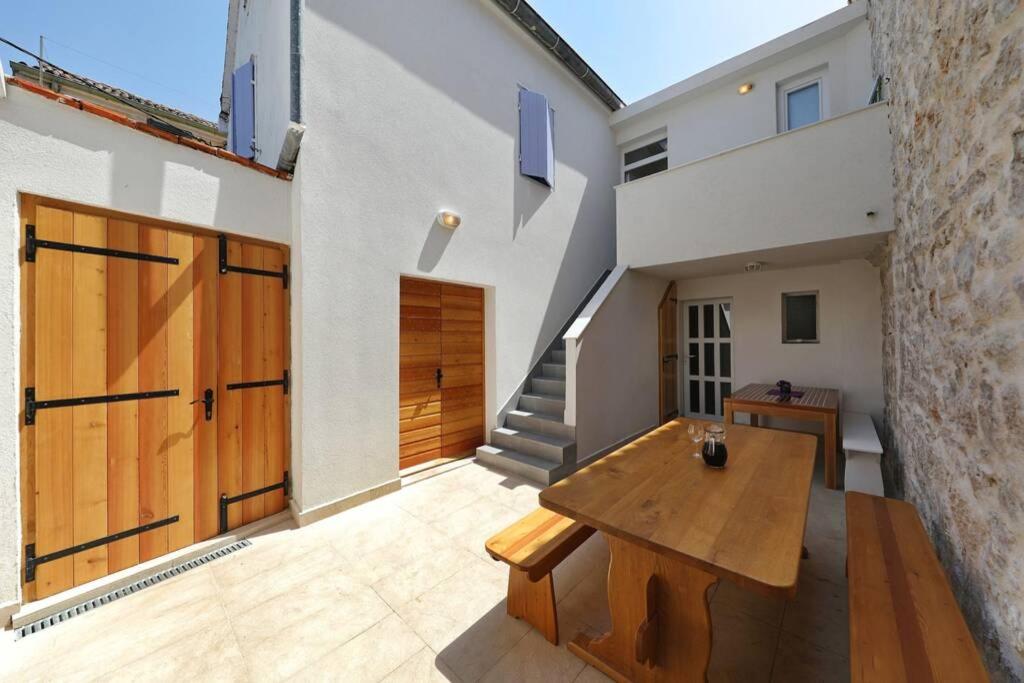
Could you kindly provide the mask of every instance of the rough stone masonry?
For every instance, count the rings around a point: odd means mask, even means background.
[[[915,503],[920,510],[994,679],[1024,680],[1024,79],[1024,7],[1019,0],[870,0],[869,16],[875,72],[887,79],[894,162],[895,224],[882,265],[887,489]]]

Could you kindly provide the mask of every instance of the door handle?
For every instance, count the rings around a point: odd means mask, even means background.
[[[441,388],[442,381],[443,375],[441,368],[437,368],[435,375],[437,388]]]
[[[204,403],[205,409],[205,420],[209,422],[212,418],[214,399],[213,389],[207,388],[204,392],[204,398],[193,400],[189,405],[193,405],[200,402]]]

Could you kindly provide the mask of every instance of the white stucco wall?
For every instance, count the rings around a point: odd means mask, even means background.
[[[289,0],[249,0],[232,4],[233,9],[237,6],[237,29],[232,71],[254,57],[256,78],[255,123],[257,153],[254,160],[268,167],[276,168],[290,117],[290,7]]]
[[[608,295],[600,304],[577,339],[575,353],[567,355],[567,360],[575,356],[575,371],[566,374],[575,377],[575,410],[578,461],[582,462],[658,424],[659,397],[658,330],[658,306],[670,281],[627,269]]]
[[[867,105],[873,81],[870,57],[870,39],[865,11],[865,2],[861,1],[789,34],[635,103],[614,114],[612,119],[617,141],[628,149],[630,142],[660,129],[668,130],[669,168],[776,134],[780,130],[777,113],[777,85],[795,76],[823,67],[823,118],[839,115]],[[736,92],[740,84],[754,83],[754,90],[742,96]],[[685,91],[666,99],[674,88]],[[694,87],[682,89],[688,80]],[[729,69],[730,63],[739,68]]]
[[[621,185],[616,187],[618,262],[634,267],[690,261],[731,254],[887,233],[893,227],[891,145],[886,104],[881,103]]]
[[[605,106],[489,1],[457,0],[417,3],[386,0],[356,5],[310,0],[303,13],[305,136],[300,160],[302,236],[295,250],[302,273],[297,334],[302,342],[301,396],[303,478],[299,495],[303,508],[319,506],[395,479],[398,472],[399,277],[402,273],[485,286],[488,317],[487,415],[490,421],[604,269],[614,263],[613,186],[619,165]],[[517,174],[518,87],[522,85],[547,95],[555,112],[555,187],[553,191]],[[436,212],[444,207],[462,214],[462,226],[452,233],[434,225]]]
[[[883,414],[882,377],[881,285],[878,268],[865,261],[857,260],[827,265],[677,281],[680,339],[684,333],[684,302],[717,298],[731,298],[733,307],[733,388],[737,389],[751,382],[773,383],[783,378],[795,384],[839,389],[842,393],[843,409],[870,414],[880,427]],[[819,291],[819,344],[783,344],[781,329],[781,295],[785,292]],[[681,369],[679,406],[685,406],[685,387]],[[813,432],[810,423],[777,423]]]
[[[19,384],[20,312],[19,303],[20,242],[19,193],[29,193],[285,243],[290,242],[290,183],[225,160],[156,138],[8,85],[6,98],[0,100],[0,260],[0,378],[0,492],[0,608],[19,597],[20,529],[18,419],[21,403]]]

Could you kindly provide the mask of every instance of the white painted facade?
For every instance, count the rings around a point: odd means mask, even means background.
[[[617,142],[624,151],[653,136],[668,136],[668,168],[708,157],[785,131],[779,116],[779,90],[788,84],[813,76],[820,76],[822,84],[822,118],[827,119],[867,106],[874,82],[870,57],[870,39],[866,16],[867,2],[859,1],[629,105],[610,116]],[[738,94],[738,87],[746,83],[753,84],[753,89],[745,95]]]
[[[863,260],[851,260],[835,263],[754,273],[733,274],[677,280],[677,297],[680,303],[678,328],[683,335],[685,302],[727,298],[732,303],[732,384],[735,389],[751,383],[774,383],[782,378],[798,385],[834,388],[841,391],[844,410],[869,414],[880,424],[883,417],[882,362],[881,285],[878,268]],[[781,302],[782,293],[818,292],[820,342],[812,344],[782,344]],[[775,420],[775,425],[813,432],[815,425]],[[679,399],[681,410],[685,405],[685,386],[681,376]]]
[[[891,224],[890,202],[874,204],[880,229],[863,214],[862,204],[883,194],[890,175],[886,138],[873,137],[885,108],[860,111],[871,89],[864,0],[708,72],[614,114],[490,0],[350,3],[307,0],[302,9],[302,77],[304,140],[292,183],[140,133],[13,88],[0,105],[0,209],[10,266],[0,280],[8,344],[0,347],[0,371],[7,370],[0,406],[14,416],[18,409],[18,192],[25,192],[291,244],[292,506],[302,522],[324,516],[398,485],[399,280],[403,274],[484,287],[487,430],[605,269],[619,268],[566,344],[579,458],[587,458],[655,425],[658,419],[657,306],[670,280],[678,280],[679,299],[728,297],[735,304],[735,384],[779,379],[841,388],[850,409],[881,415],[881,336],[878,271],[863,261],[843,260],[866,253]],[[290,114],[289,3],[275,0],[233,1],[225,63],[226,74],[255,55],[257,162],[275,167]],[[820,212],[801,221],[757,211],[794,197],[800,178],[786,191],[771,192],[741,166],[779,176],[778,163],[803,143],[800,153],[831,168],[848,169],[853,155],[862,154],[864,184],[842,192],[818,178]],[[524,87],[546,95],[554,113],[555,182],[552,190],[518,173],[518,91]],[[17,599],[19,550],[17,423],[0,427],[0,606]],[[774,82],[827,63],[829,116],[855,112],[784,136],[775,136]],[[757,202],[725,222],[706,205],[701,220],[708,228],[694,257],[680,258],[696,245],[672,220],[688,208],[674,203],[735,181]],[[780,349],[778,297],[792,288],[821,291],[821,344]],[[669,131],[669,166],[685,166],[618,188],[618,241],[615,186],[621,183],[622,145],[659,129]],[[777,257],[781,247],[793,248],[765,274],[735,275],[752,249]],[[441,208],[460,213],[463,224],[452,232],[434,222]],[[746,98],[734,93],[739,76],[757,84]],[[640,242],[623,240],[623,230],[653,229]],[[828,174],[805,165],[787,167],[786,174]],[[822,145],[839,145],[839,158],[822,158]],[[703,157],[747,144],[746,148],[701,161]]]
[[[486,303],[486,414],[491,422],[602,272],[614,264],[614,210],[611,186],[616,182],[618,162],[606,106],[489,1],[453,0],[431,3],[380,2],[351,5],[312,0],[303,7],[303,79],[305,135],[299,161],[301,181],[295,185],[302,232],[293,249],[294,268],[304,274],[294,293],[293,326],[302,355],[295,397],[302,407],[301,447],[292,452],[304,477],[295,493],[303,510],[312,510],[398,479],[398,285],[403,274],[484,286]],[[518,91],[522,86],[546,95],[555,113],[555,186],[552,190],[517,173]],[[462,216],[462,226],[453,232],[434,224],[439,209],[452,209]]]
[[[7,418],[0,422],[0,624],[6,606],[19,600],[21,544],[19,482],[18,418],[22,406],[19,379],[21,333],[19,293],[20,251],[19,194],[25,193],[286,243],[290,242],[290,183],[228,161],[150,136],[8,85],[6,98],[0,99],[0,249],[5,265],[0,270],[0,378],[0,409]]]

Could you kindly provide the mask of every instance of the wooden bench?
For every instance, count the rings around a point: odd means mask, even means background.
[[[846,507],[850,628],[850,661],[852,682],[902,681],[987,681],[988,677],[972,637],[914,506],[905,502],[850,491],[846,496]]]
[[[507,614],[525,620],[540,631],[551,643],[558,645],[558,632],[555,597],[551,572],[555,567],[593,534],[595,529],[541,507],[488,540],[484,547],[493,559],[507,563],[510,567],[507,602]]]
[[[847,491],[857,491],[880,496],[884,495],[880,467],[880,460],[883,450],[871,417],[865,413],[844,412],[842,416],[842,441],[846,462],[844,485]]]

